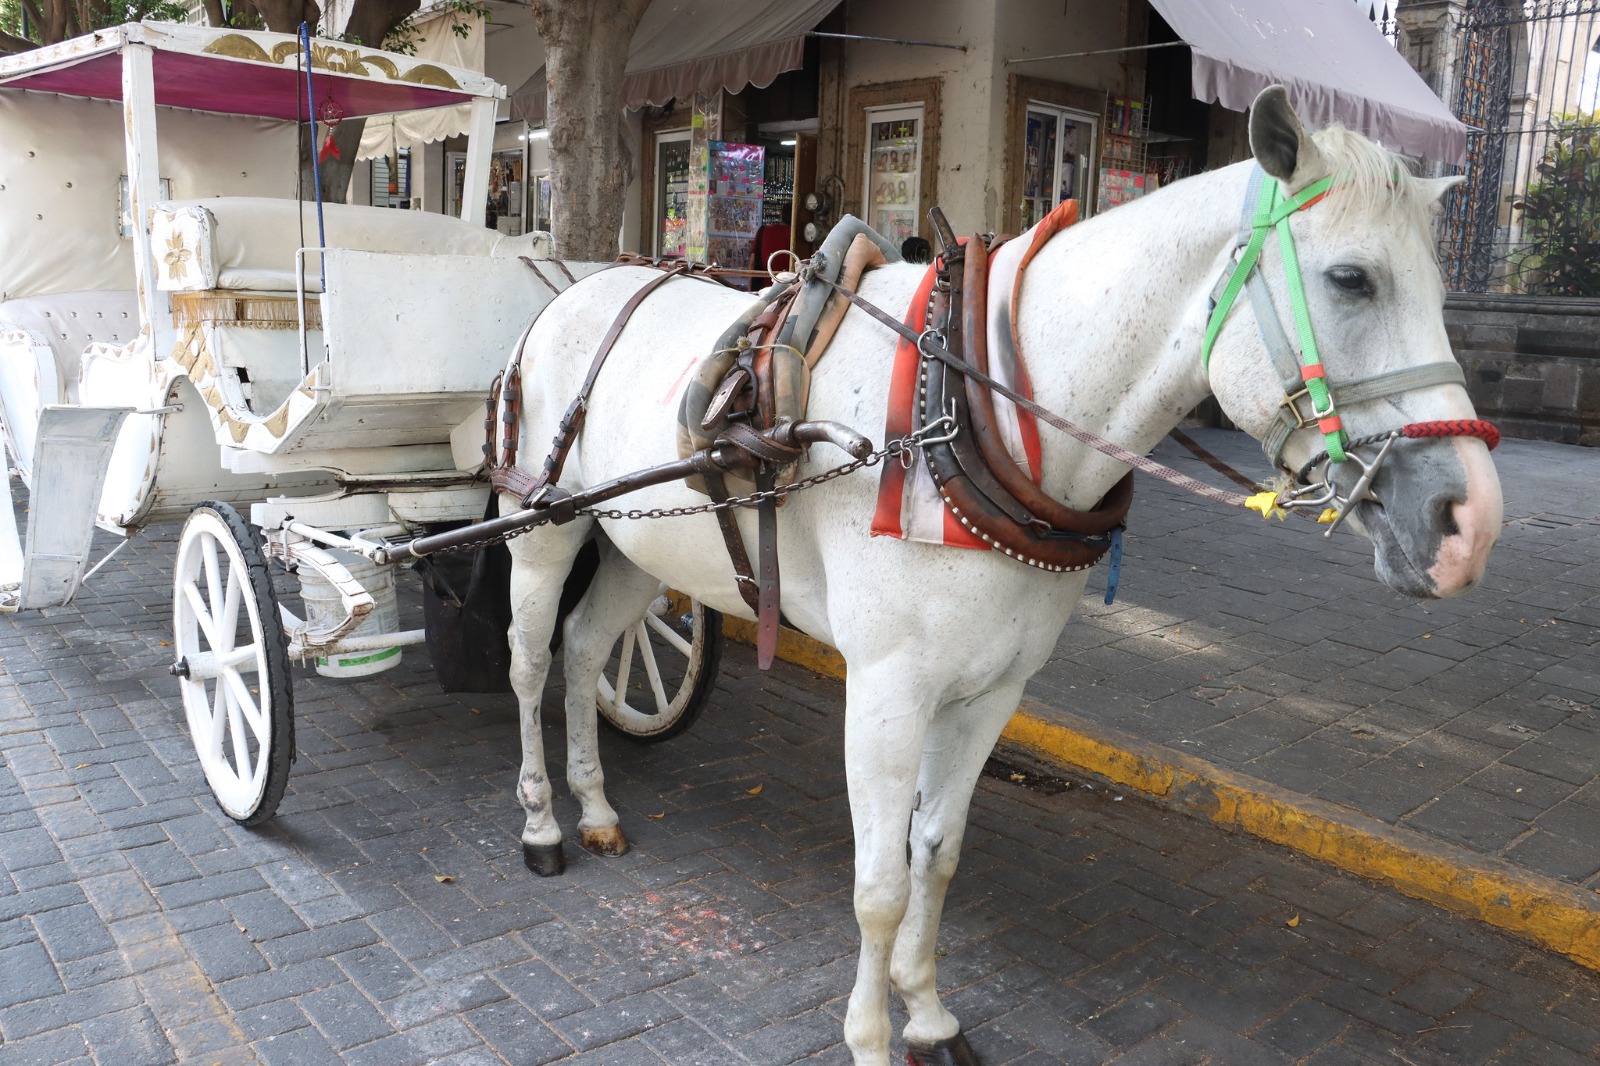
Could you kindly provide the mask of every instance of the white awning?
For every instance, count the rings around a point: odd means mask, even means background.
[[[1259,91],[1272,84],[1283,84],[1296,111],[1311,129],[1337,121],[1395,150],[1453,164],[1465,160],[1467,128],[1457,119],[1367,17],[1364,6],[1344,0],[1150,0],[1192,52],[1193,95],[1201,101],[1216,101],[1233,110],[1246,111]]]
[[[782,72],[803,67],[804,38],[841,0],[655,0],[646,12],[632,40],[623,85],[625,107],[633,109],[691,97],[695,93],[738,92],[748,85],[766,87]],[[512,116],[537,124],[545,121],[544,73],[542,69],[510,95]]]
[[[366,159],[394,155],[399,148],[417,148],[426,143],[466,133],[470,127],[471,105],[450,107],[370,119],[364,129],[357,159]],[[415,56],[481,72],[484,68],[486,32],[482,15],[443,10],[418,21],[415,26]],[[456,32],[458,27],[465,28],[465,34]]]

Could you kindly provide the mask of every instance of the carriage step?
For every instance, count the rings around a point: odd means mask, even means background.
[[[48,405],[40,413],[33,461],[26,538],[21,554],[16,551],[16,530],[10,519],[10,498],[5,503],[8,513],[0,522],[0,535],[9,542],[0,546],[0,585],[17,585],[16,607],[26,609],[64,605],[72,601],[87,571],[97,512],[112,451],[122,425],[132,408],[73,407]]]

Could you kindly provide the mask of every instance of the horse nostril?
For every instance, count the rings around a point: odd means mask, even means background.
[[[1460,535],[1461,531],[1454,514],[1455,509],[1458,505],[1458,501],[1447,499],[1441,503],[1439,525],[1443,535],[1447,537]]]

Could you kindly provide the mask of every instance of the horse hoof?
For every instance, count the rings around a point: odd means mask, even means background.
[[[583,847],[593,853],[606,856],[619,856],[625,854],[630,846],[619,826],[611,826],[594,829],[581,829],[581,840]]]
[[[542,877],[549,877],[559,875],[565,871],[565,858],[562,844],[558,842],[547,845],[537,845],[523,844],[524,863],[529,870]]]
[[[954,1037],[929,1044],[913,1043],[909,1045],[907,1059],[908,1066],[981,1066],[980,1061],[963,1034],[958,1032]]]

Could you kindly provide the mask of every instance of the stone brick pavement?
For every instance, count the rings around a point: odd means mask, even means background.
[[[842,1063],[838,1028],[853,971],[849,830],[839,769],[841,686],[782,663],[764,676],[734,647],[712,705],[691,732],[655,748],[606,737],[610,793],[636,846],[619,860],[587,856],[570,843],[568,875],[541,881],[522,871],[513,788],[516,726],[509,699],[440,695],[418,654],[379,678],[339,683],[296,671],[300,755],[277,820],[247,832],[221,816],[205,789],[165,665],[174,527],[159,527],[115,559],[73,607],[0,619],[0,1062],[457,1063]],[[1001,776],[983,780],[943,929],[940,984],[986,1063],[1251,1064],[1581,1064],[1600,1057],[1600,976],[1310,861],[1104,790]],[[577,813],[557,778],[558,812],[570,829]],[[1136,559],[1132,593],[1156,568]],[[1095,616],[1093,632],[1112,632],[1116,615]],[[557,721],[546,740],[555,758],[563,750]]]
[[[1506,499],[1506,524],[1482,586],[1462,598],[1423,604],[1405,600],[1376,582],[1366,541],[1342,530],[1326,541],[1310,522],[1272,522],[1219,508],[1146,477],[1138,485],[1117,604],[1108,608],[1090,594],[1029,693],[1048,704],[1293,791],[1318,797],[1571,883],[1600,890],[1600,652],[1600,450],[1508,439],[1495,454]],[[1265,471],[1258,446],[1237,431],[1196,430],[1198,441],[1252,475]],[[1217,476],[1169,440],[1155,454],[1190,475],[1219,483]]]

